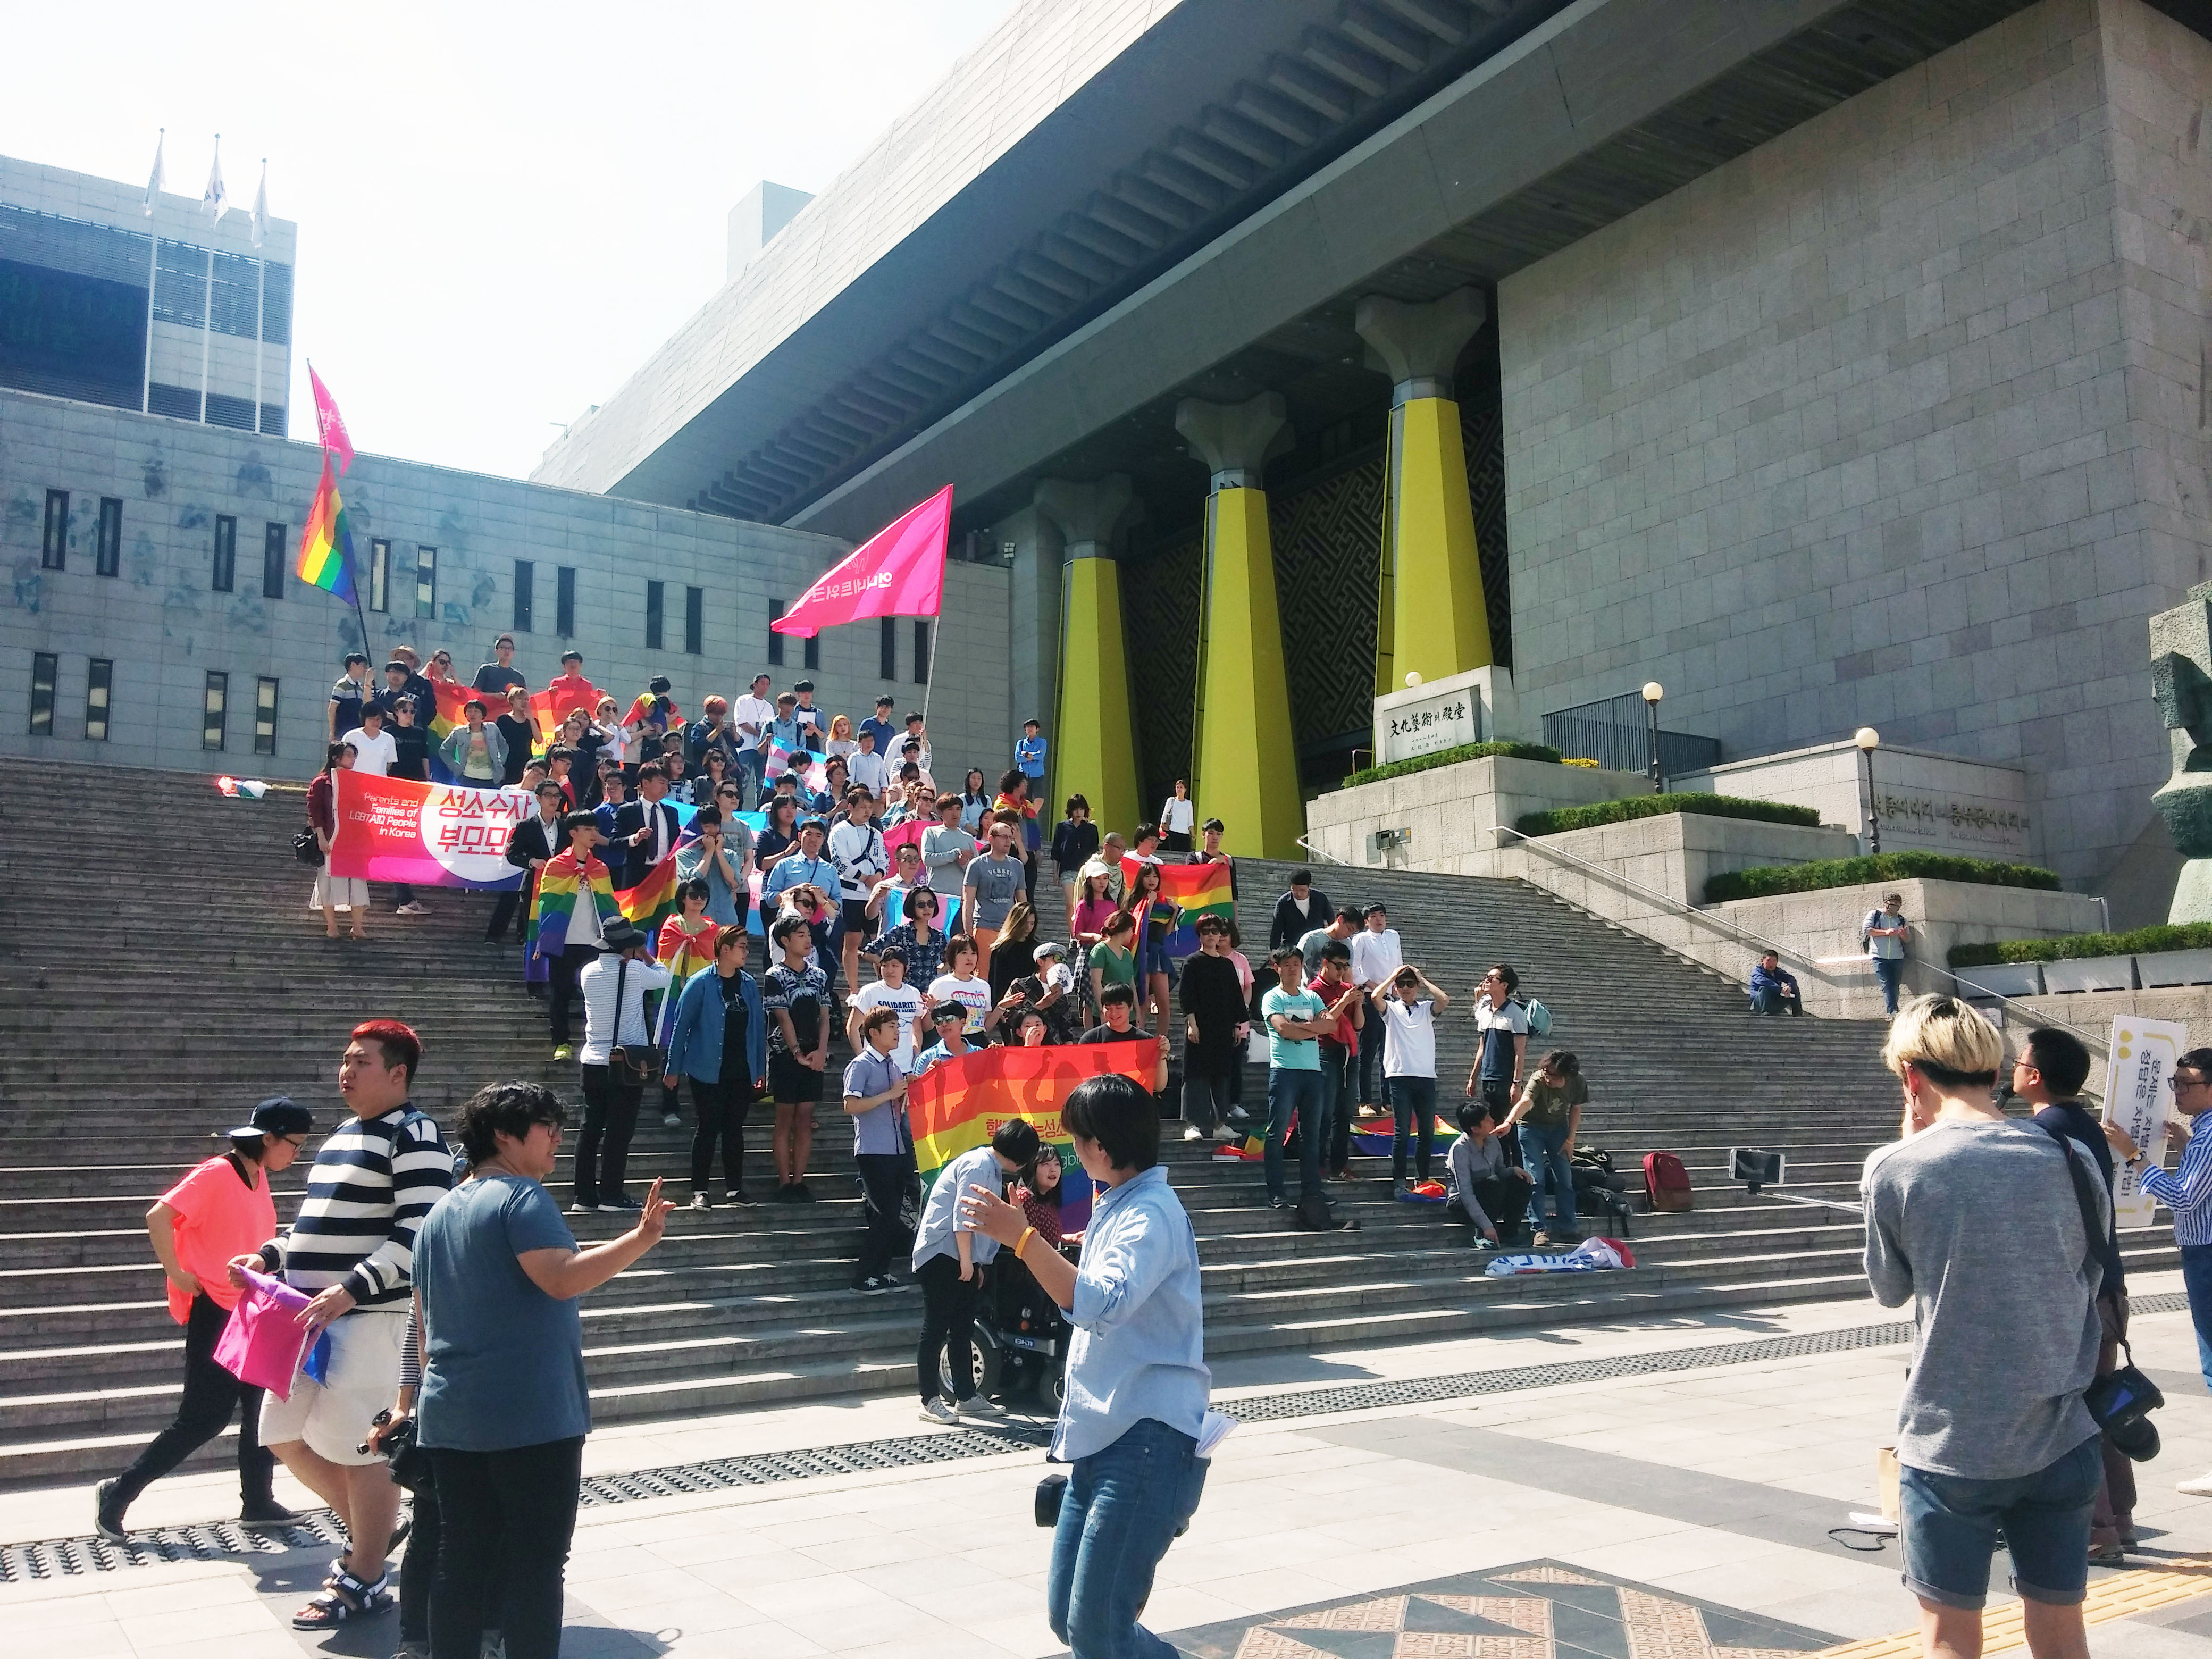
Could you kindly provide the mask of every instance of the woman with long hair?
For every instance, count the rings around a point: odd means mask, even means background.
[[[717,805],[719,789],[727,777],[729,763],[726,751],[719,745],[710,745],[704,752],[702,775],[692,780],[690,784],[692,802],[697,805]]]
[[[994,1025],[1026,1001],[1015,983],[1035,971],[1036,910],[1024,897],[1014,900],[992,944],[986,971],[993,1005],[992,1022]]]
[[[1169,941],[1181,923],[1182,909],[1164,896],[1161,866],[1151,863],[1140,865],[1130,888],[1126,908],[1137,919],[1136,950],[1139,990],[1144,1007],[1152,1012],[1151,1029],[1157,1032],[1167,1031],[1171,985]]]
[[[341,742],[327,745],[325,769],[310,783],[307,793],[307,816],[324,859],[314,880],[311,903],[323,911],[328,938],[339,938],[335,907],[343,902],[349,908],[353,939],[366,939],[363,923],[369,902],[366,879],[333,876],[328,863],[340,828],[335,808],[336,771],[352,769],[356,754],[353,745]]]
[[[793,796],[771,796],[766,812],[766,826],[757,839],[755,848],[756,865],[764,873],[798,848],[798,802]]]
[[[981,836],[982,823],[990,808],[991,797],[983,770],[970,767],[966,772],[960,799],[961,804],[960,827],[972,835]]]
[[[842,759],[858,752],[859,745],[854,735],[853,723],[848,716],[840,714],[832,718],[825,751],[830,757]]]

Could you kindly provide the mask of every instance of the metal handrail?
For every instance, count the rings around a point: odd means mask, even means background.
[[[1344,867],[1358,867],[1330,853],[1315,846],[1304,836],[1295,838],[1295,843],[1313,855],[1333,864]]]
[[[1737,925],[1730,918],[1717,916],[1553,846],[1540,848],[1546,856],[1572,864],[1607,882],[1632,890],[1688,918],[1717,928],[1725,926],[1740,941],[1748,940],[1810,969],[1824,966],[1823,961],[1786,948],[1778,943]],[[1977,995],[1995,1000],[2008,1009],[2017,1009],[2034,1024],[2063,1025],[2100,1049],[2110,1047],[2105,1036],[1966,980],[1923,958],[1908,957]],[[1509,825],[1492,826],[1498,834],[1510,836],[1533,847],[1540,841]]]

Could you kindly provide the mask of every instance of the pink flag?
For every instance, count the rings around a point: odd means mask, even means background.
[[[884,616],[938,616],[950,525],[952,488],[950,484],[878,533],[830,570],[770,625],[774,631],[811,638],[823,628]]]
[[[310,364],[309,368],[311,384],[322,445],[325,450],[335,453],[339,458],[338,471],[342,474],[349,468],[355,453],[344,422],[327,389]]]

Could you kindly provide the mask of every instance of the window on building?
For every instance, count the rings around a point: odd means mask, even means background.
[[[206,750],[219,750],[224,747],[227,716],[228,673],[210,670],[205,676],[203,747]]]
[[[106,741],[108,736],[113,665],[111,659],[94,658],[89,660],[88,670],[85,737],[91,741]]]
[[[271,677],[258,677],[257,680],[253,752],[259,756],[274,756],[276,752],[276,733],[279,680]]]
[[[887,617],[881,620],[879,633],[879,676],[885,683],[896,680],[897,655],[896,620]]]
[[[663,648],[665,586],[662,581],[650,580],[647,583],[645,645],[648,650],[658,650]]]
[[[572,637],[574,633],[576,572],[574,568],[560,567],[556,574],[556,634],[562,637]]]
[[[58,677],[58,658],[54,653],[37,653],[33,654],[28,730],[32,735],[51,736],[52,732],[55,690]]]
[[[927,684],[929,677],[931,638],[929,623],[925,619],[917,619],[914,624],[914,684]]]
[[[284,594],[289,526],[284,523],[265,522],[262,587],[264,599],[281,599]]]
[[[768,662],[772,665],[780,666],[785,664],[785,635],[773,629],[773,623],[783,615],[786,603],[781,599],[772,599],[769,603],[769,618],[771,626],[767,637]]]
[[[213,591],[225,592],[234,592],[237,522],[234,516],[218,515],[215,523],[214,546],[211,585]]]
[[[518,633],[532,631],[534,599],[534,562],[527,560],[515,560],[514,564],[514,592],[512,629]]]
[[[68,491],[50,489],[46,492],[42,560],[42,568],[58,571],[65,568],[70,495]]]
[[[96,552],[96,574],[104,578],[118,576],[122,524],[123,503],[119,498],[102,498],[100,503]]]
[[[430,618],[435,617],[435,598],[437,550],[434,547],[417,546],[416,561],[416,614],[418,618]]]
[[[703,654],[703,587],[688,586],[686,590],[685,620],[685,652],[690,654]]]
[[[803,666],[808,670],[817,670],[820,666],[820,637],[817,634],[804,639],[802,656]]]
[[[391,544],[388,539],[376,538],[371,540],[368,560],[368,602],[369,611],[388,612],[391,564]]]

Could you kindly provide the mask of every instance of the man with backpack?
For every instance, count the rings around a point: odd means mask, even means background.
[[[1884,997],[1886,1013],[1893,1018],[1898,1012],[1905,959],[1905,945],[1910,937],[1910,928],[1902,915],[1903,895],[1896,891],[1885,894],[1882,908],[1870,912],[1863,925],[1863,933]]]
[[[1479,1036],[1479,1050],[1464,1091],[1468,1098],[1481,1100],[1490,1109],[1493,1120],[1502,1125],[1513,1107],[1521,1084],[1530,1027],[1527,1011],[1512,994],[1517,987],[1517,973],[1502,962],[1491,966],[1481,981],[1474,1012]]]

